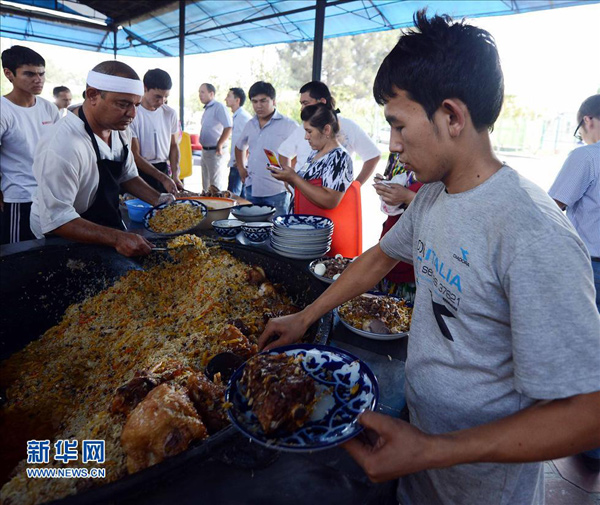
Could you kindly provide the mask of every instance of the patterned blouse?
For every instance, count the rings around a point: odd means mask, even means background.
[[[318,151],[313,151],[309,157],[305,165],[299,170],[298,175],[306,180],[322,179],[322,186],[336,191],[345,192],[353,182],[353,166],[351,157],[343,147],[337,147],[318,160],[313,161]]]

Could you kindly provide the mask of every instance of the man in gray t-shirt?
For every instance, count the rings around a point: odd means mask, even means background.
[[[390,147],[424,185],[398,223],[377,245],[359,257],[319,299],[298,314],[270,320],[258,344],[267,348],[298,341],[312,322],[329,310],[371,288],[401,260],[414,264],[417,289],[406,363],[406,395],[411,424],[369,411],[359,421],[380,437],[373,446],[355,438],[344,445],[374,482],[399,478],[398,498],[402,505],[477,505],[481,504],[536,505],[544,502],[543,470],[540,462],[600,446],[600,317],[594,305],[594,290],[589,256],[580,238],[552,200],[540,189],[500,162],[493,153],[488,131],[499,115],[503,97],[503,78],[494,41],[486,31],[436,16],[429,20],[421,11],[416,17],[417,30],[403,36],[379,68],[373,91],[391,127]],[[280,338],[266,346],[272,336]]]
[[[417,290],[406,365],[406,396],[412,424],[428,434],[447,433],[493,422],[530,406],[537,400],[559,399],[599,389],[600,350],[598,345],[599,321],[589,312],[593,289],[586,248],[554,203],[541,189],[504,166],[482,184],[466,192],[449,194],[442,183],[426,184],[400,221],[381,241],[380,246],[385,255],[414,264]],[[498,464],[464,465],[412,474],[401,481],[399,498],[407,503],[436,503],[438,494],[452,500],[448,503],[543,503],[543,490],[534,485],[543,470],[541,464]],[[557,302],[558,297],[569,297],[567,302]]]

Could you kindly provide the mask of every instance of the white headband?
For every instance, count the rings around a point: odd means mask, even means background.
[[[88,74],[86,82],[90,86],[102,91],[108,91],[132,94],[143,96],[144,94],[144,86],[141,80],[137,79],[132,79],[99,73],[92,70]]]

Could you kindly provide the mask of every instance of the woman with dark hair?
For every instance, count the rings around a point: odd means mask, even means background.
[[[284,165],[280,168],[271,165],[267,166],[275,179],[284,182],[298,190],[313,204],[324,209],[332,209],[338,206],[347,190],[353,181],[353,171],[351,158],[348,153],[337,141],[336,135],[339,131],[339,125],[336,114],[330,106],[322,103],[305,107],[302,111],[301,116],[306,134],[305,137],[313,150],[306,163],[298,172],[288,165]],[[320,180],[320,186],[308,181]]]

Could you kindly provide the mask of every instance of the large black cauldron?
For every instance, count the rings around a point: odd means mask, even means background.
[[[160,503],[164,498],[182,503],[277,503],[284,497],[289,504],[306,502],[306,481],[301,474],[318,487],[335,488],[334,494],[347,503],[349,496],[359,496],[370,488],[361,477],[357,483],[345,476],[335,484],[337,471],[329,467],[332,463],[330,454],[322,461],[309,461],[300,456],[284,455],[250,444],[234,428],[229,427],[214,435],[204,442],[155,466],[115,482],[56,502],[61,504]],[[50,245],[38,246],[34,241],[28,250],[0,257],[0,291],[2,295],[0,314],[0,359],[5,359],[39,337],[49,328],[59,322],[67,307],[111,285],[128,270],[143,268],[144,260],[126,258],[108,248],[50,240]],[[284,284],[289,295],[300,305],[312,302],[325,287],[307,271],[305,262],[289,260],[268,252],[236,244],[223,244],[224,248],[244,262],[263,267],[271,281]],[[311,330],[315,342],[326,343],[331,327],[331,315],[326,315]],[[272,483],[266,486],[255,479],[255,473],[264,475],[263,482],[284,478],[287,482]],[[269,470],[276,465],[277,471]],[[284,466],[277,465],[284,460]]]

